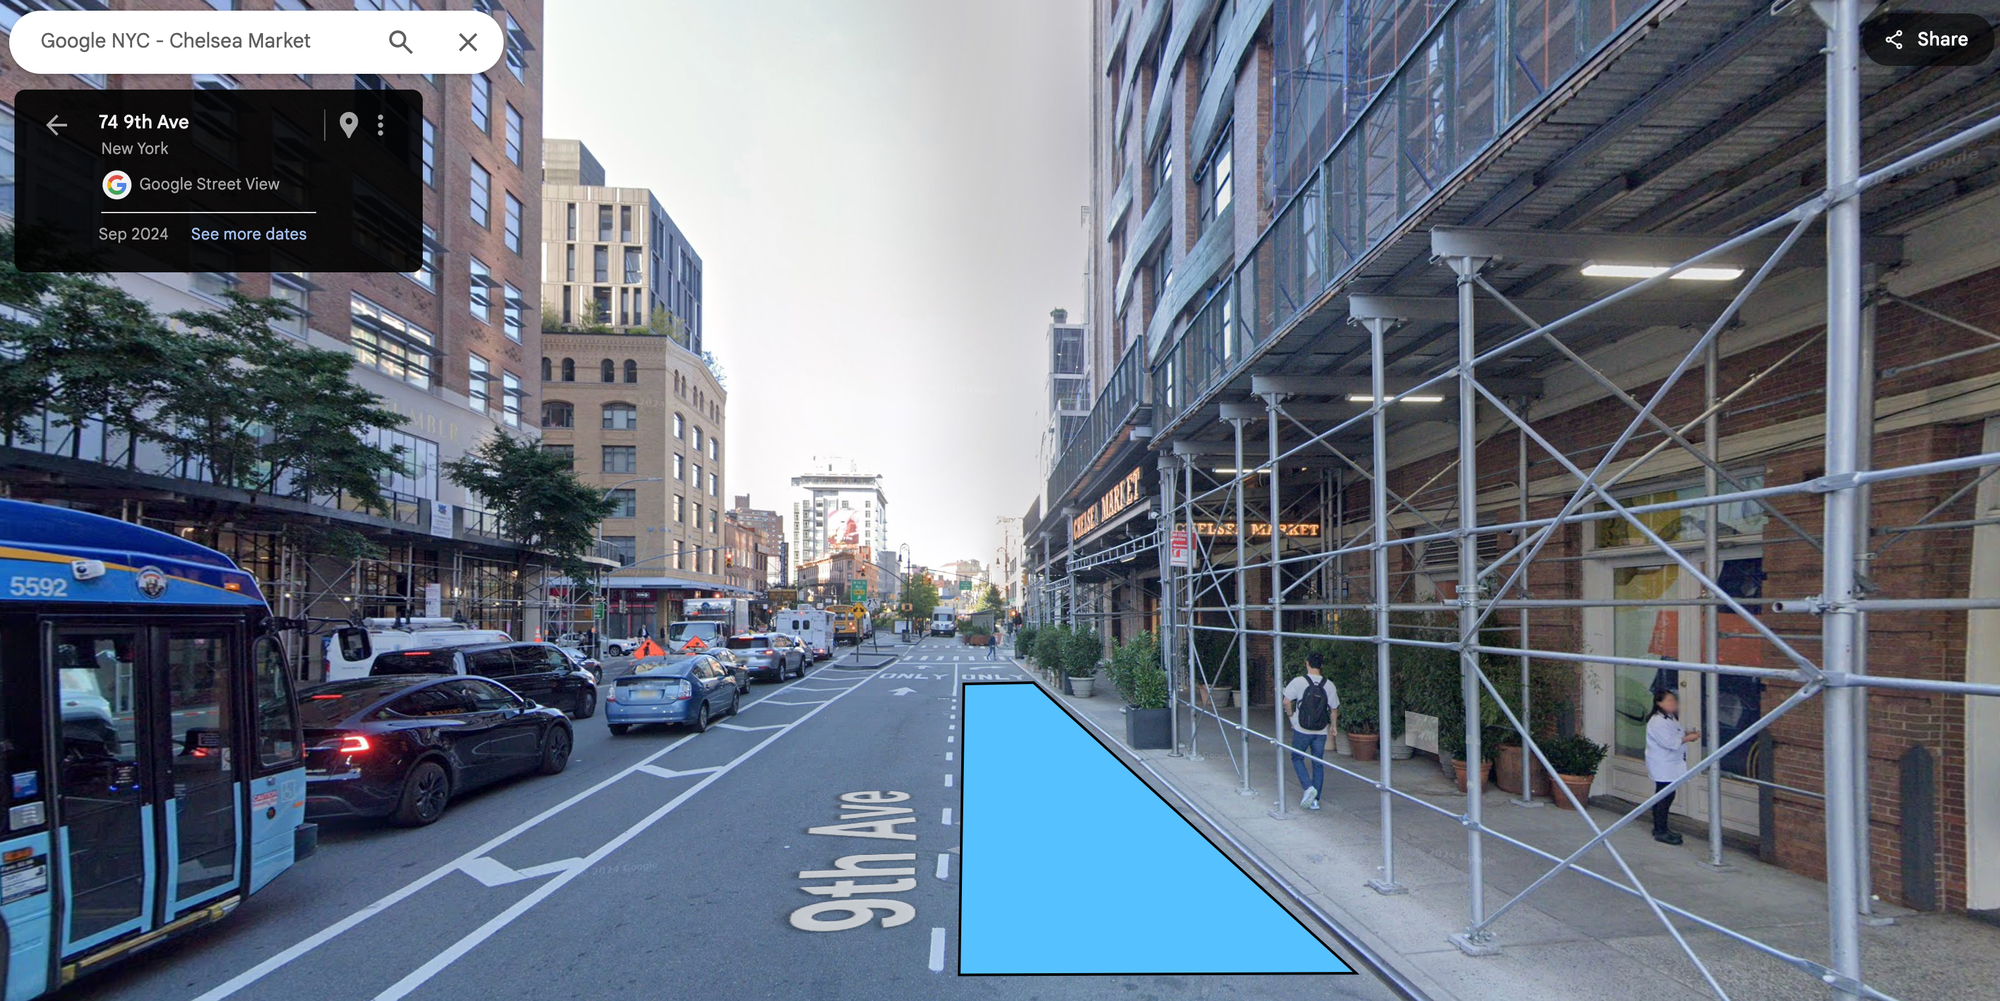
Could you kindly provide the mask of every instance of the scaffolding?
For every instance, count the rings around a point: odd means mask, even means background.
[[[1727,240],[1620,236],[1679,262],[1607,296],[1543,317],[1546,310],[1503,293],[1489,277],[1495,261],[1568,261],[1575,234],[1437,227],[1431,234],[1432,263],[1450,270],[1454,332],[1444,364],[1423,378],[1392,377],[1385,337],[1411,319],[1412,303],[1352,295],[1349,320],[1367,332],[1365,388],[1322,376],[1252,376],[1251,400],[1221,404],[1229,443],[1159,442],[1160,506],[1171,529],[1188,532],[1191,558],[1171,560],[1164,529],[1127,545],[1155,549],[1161,570],[1163,646],[1175,713],[1174,754],[1200,755],[1195,723],[1219,725],[1243,795],[1257,796],[1259,743],[1271,751],[1276,815],[1286,814],[1283,698],[1286,641],[1354,642],[1373,649],[1377,722],[1387,736],[1396,702],[1391,657],[1399,650],[1426,650],[1457,661],[1465,761],[1482,760],[1482,698],[1490,699],[1523,749],[1523,798],[1535,767],[1557,774],[1531,721],[1530,663],[1658,668],[1662,661],[1564,648],[1533,627],[1533,613],[1633,607],[1700,609],[1700,653],[1670,666],[1698,674],[1705,694],[1698,759],[1683,774],[1605,825],[1561,782],[1551,784],[1590,833],[1582,846],[1556,853],[1507,834],[1482,816],[1482,782],[1468,781],[1462,808],[1445,807],[1396,787],[1387,752],[1372,770],[1319,758],[1330,773],[1374,788],[1380,811],[1378,894],[1407,892],[1398,880],[1394,808],[1398,803],[1445,815],[1464,827],[1469,874],[1464,924],[1450,937],[1468,955],[1498,950],[1497,923],[1563,873],[1575,873],[1632,896],[1659,921],[1717,998],[1732,997],[1681,930],[1692,925],[1769,956],[1822,983],[1834,998],[1896,1001],[1865,981],[1859,928],[1876,920],[1870,883],[1866,693],[1893,690],[1975,698],[2000,697],[2000,685],[1892,676],[1869,672],[1868,617],[2000,608],[2000,599],[1881,596],[1869,562],[1909,536],[1995,524],[1995,517],[1944,518],[2000,469],[2000,451],[1874,468],[1877,379],[2000,347],[2000,335],[1870,285],[1860,207],[1862,193],[2000,133],[2000,116],[1956,125],[1949,135],[1866,173],[1861,165],[1860,0],[1815,3],[1827,30],[1826,177],[1817,195]],[[1823,789],[1825,816],[1828,946],[1825,960],[1795,954],[1666,900],[1644,880],[1610,838],[1681,789],[1707,798],[1708,862],[1723,862],[1722,763],[1808,704],[1822,714]],[[1643,400],[1588,362],[1564,336],[1630,307],[1689,267],[1762,259],[1737,291],[1705,320]],[[1772,484],[1743,477],[1720,453],[1722,415],[1775,371],[1802,366],[1810,348],[1823,352],[1823,470],[1798,482]],[[1725,393],[1717,370],[1723,342],[1745,304],[1820,226],[1825,232],[1825,328]],[[1700,588],[1697,595],[1543,598],[1528,591],[1529,572],[1564,531],[1610,525]],[[1805,546],[1819,561],[1818,594],[1756,598],[1755,603],[1818,618],[1818,635],[1779,632],[1721,579],[1718,519],[1740,506],[1777,529],[1766,545]],[[1629,411],[1612,439],[1579,455],[1561,448],[1529,414],[1530,389],[1492,369],[1527,346],[1542,348]],[[1455,448],[1415,491],[1391,488],[1390,420],[1409,399],[1430,395],[1455,401]],[[1917,310],[1995,342],[1890,370],[1875,370],[1875,316],[1885,305]],[[1871,489],[1927,477],[1971,477],[1911,524],[1871,526]],[[1034,603],[1040,622],[1088,619],[1074,574],[1097,558],[1070,553],[1061,578],[1045,542]],[[1723,678],[1755,678],[1796,688],[1725,741],[1716,715]],[[1702,480],[1697,496],[1639,499],[1618,487],[1661,454],[1687,458]],[[1485,899],[1487,847],[1523,851],[1549,864],[1540,878],[1503,901]],[[1504,433],[1518,441],[1509,499],[1482,505],[1481,449]],[[1701,412],[1675,426],[1663,416],[1670,394],[1700,382]],[[1288,627],[1287,616],[1361,616],[1365,630],[1315,631]],[[1661,516],[1706,519],[1699,545],[1682,544],[1659,528]],[[1723,615],[1743,624],[1759,658],[1724,654]],[[1808,531],[1779,502],[1818,497],[1824,509],[1820,532]],[[1270,684],[1272,735],[1251,726],[1252,682]],[[1454,576],[1455,594],[1422,595],[1412,586],[1426,566]],[[1409,612],[1443,617],[1442,636],[1392,618]],[[1530,456],[1561,471],[1531,497]],[[1520,691],[1511,697],[1494,677],[1503,665],[1520,668]],[[1352,394],[1366,404],[1358,411],[1303,399]],[[1346,510],[1352,485],[1368,490],[1363,511]],[[1218,703],[1224,681],[1244,694],[1234,708]],[[1501,338],[1480,337],[1497,315],[1512,326]],[[1305,512],[1328,531],[1288,531]],[[1530,501],[1556,502],[1554,514],[1532,515]],[[1611,868],[1578,864],[1601,848]]]

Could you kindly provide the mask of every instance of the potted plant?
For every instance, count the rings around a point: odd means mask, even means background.
[[[1164,749],[1171,746],[1172,738],[1171,710],[1168,706],[1169,687],[1165,673],[1156,660],[1150,663],[1139,662],[1137,653],[1131,657],[1131,704],[1125,709],[1126,743],[1132,749]],[[1151,633],[1147,633],[1121,649],[1121,653],[1143,643],[1157,652],[1157,644],[1151,643]]]
[[[1228,706],[1239,673],[1235,655],[1234,635],[1228,633],[1209,630],[1197,630],[1195,644],[1203,690],[1199,700],[1201,707],[1219,709]]]
[[[1380,739],[1378,713],[1378,708],[1373,701],[1358,701],[1351,703],[1344,699],[1340,716],[1342,727],[1351,746],[1353,758],[1357,761],[1373,761],[1377,759]]]
[[[1102,644],[1098,634],[1092,629],[1071,630],[1063,639],[1062,667],[1068,677],[1071,693],[1079,697],[1088,697],[1092,695],[1095,675],[1101,655]]]
[[[1463,722],[1459,720],[1441,720],[1439,733],[1440,759],[1449,759],[1458,789],[1462,792],[1467,792],[1469,769],[1465,756],[1467,749]],[[1485,790],[1489,783],[1492,764],[1498,750],[1489,727],[1487,732],[1482,735],[1481,759],[1477,768],[1480,790]]]
[[[1579,734],[1548,741],[1540,746],[1560,779],[1579,803],[1587,804],[1595,775],[1607,752],[1606,746]],[[1567,809],[1572,808],[1569,796],[1556,796],[1556,806]]]

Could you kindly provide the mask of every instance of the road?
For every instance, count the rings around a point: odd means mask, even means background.
[[[1229,998],[1280,1001],[1390,995],[1370,977],[955,977],[958,866],[957,685],[967,680],[1019,680],[1026,672],[947,638],[881,648],[900,659],[882,670],[854,669],[852,651],[787,685],[757,684],[743,712],[702,735],[650,727],[612,738],[600,717],[578,722],[575,758],[560,776],[526,778],[468,795],[429,828],[406,830],[359,822],[325,825],[319,852],[247,902],[225,922],[71,985],[65,1001],[262,1001],[266,999],[476,1001],[525,997],[632,999],[693,995],[719,999],[1162,999]],[[914,907],[914,916],[897,926],[827,930],[847,913],[799,911],[834,898],[802,891],[837,879],[799,873],[830,870],[843,855],[912,853],[915,860],[871,864],[915,868],[908,889],[869,891]],[[912,810],[914,842],[807,833],[842,822],[845,802],[893,801]],[[1051,912],[1047,925],[1022,934],[1088,935]],[[901,888],[903,880],[862,874],[851,878]]]

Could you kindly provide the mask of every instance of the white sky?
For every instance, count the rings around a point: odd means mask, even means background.
[[[917,563],[933,566],[964,557],[990,562],[1001,537],[996,517],[1022,515],[1036,495],[1045,370],[1041,355],[1051,307],[1081,315],[1089,152],[1089,6],[1086,0],[789,0],[749,3],[702,0],[553,0],[546,6],[545,133],[582,140],[605,166],[608,184],[651,188],[704,260],[705,344],[721,361],[730,388],[726,434],[728,489],[790,516],[791,478],[816,455],[844,456],[885,475],[892,545],[908,543]]]

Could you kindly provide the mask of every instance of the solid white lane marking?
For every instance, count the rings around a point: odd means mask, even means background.
[[[942,825],[946,826],[950,826],[952,821],[952,811],[949,807],[942,810]]]
[[[681,747],[697,735],[690,733],[614,774],[527,819],[400,888],[359,909],[197,997],[194,1001],[222,1001],[374,916],[411,897],[441,879],[460,870],[464,863],[476,859],[578,804],[651,763]],[[816,709],[790,724],[740,729],[786,729],[804,722],[821,710]],[[716,776],[712,775],[681,795],[701,789]],[[743,708],[751,708],[769,698],[768,694]]]
[[[525,868],[517,870],[489,857],[482,856],[462,863],[459,869],[489,888],[562,872],[582,862],[580,858],[572,858]]]
[[[374,1001],[398,1001],[426,983],[437,974],[588,869],[654,825],[720,778],[823,710],[843,693],[768,737],[712,772],[581,860],[579,864],[558,875],[453,944],[376,996]]]
[[[642,766],[637,770],[663,778],[675,778],[694,775],[704,774],[715,771],[715,767],[700,768],[681,771],[649,764]]]
[[[949,866],[949,854],[941,853],[938,857],[936,871],[936,878],[941,880],[948,878]]]
[[[777,729],[781,729],[789,724],[776,724],[760,726],[747,726],[731,723],[716,723],[716,727],[748,732]]]
[[[953,787],[953,775],[950,773],[946,773],[944,777],[944,783],[946,787]]]
[[[931,932],[929,959],[929,969],[934,972],[942,972],[944,964],[945,952],[945,929],[940,927],[934,927]]]

